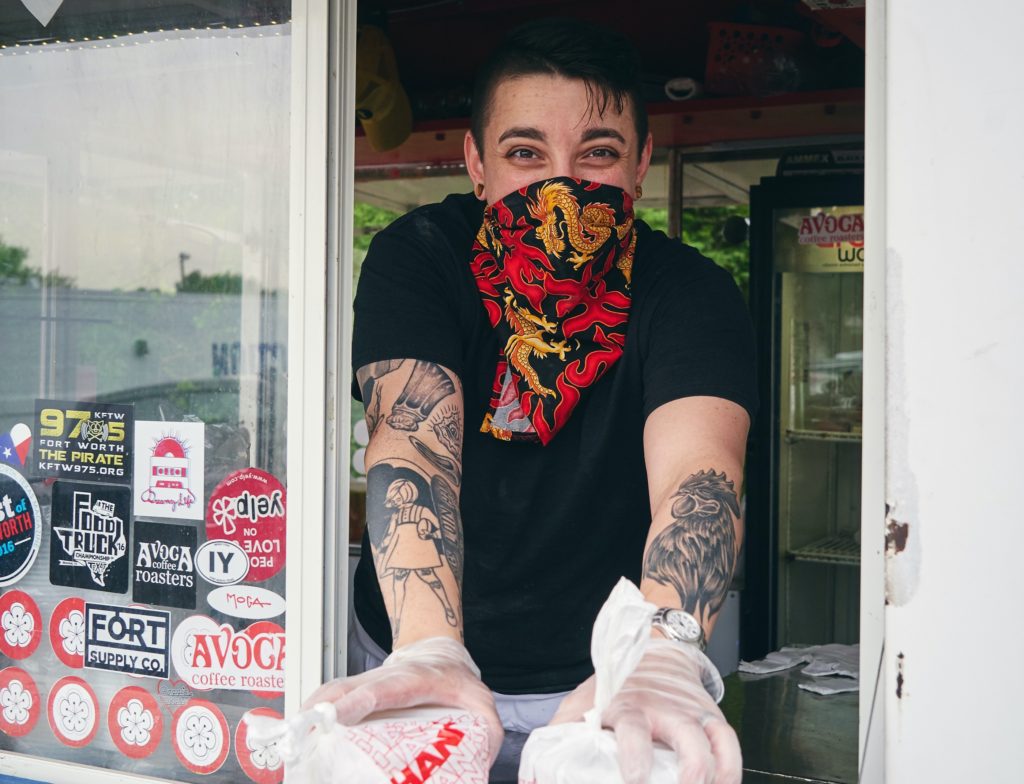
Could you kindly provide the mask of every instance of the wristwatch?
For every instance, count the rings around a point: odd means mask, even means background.
[[[690,613],[677,608],[662,607],[655,612],[652,618],[652,626],[660,630],[667,638],[681,642],[689,643],[697,646],[702,653],[707,649],[702,627],[696,618]]]

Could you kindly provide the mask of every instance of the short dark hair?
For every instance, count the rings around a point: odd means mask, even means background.
[[[523,24],[511,31],[478,72],[472,100],[471,131],[479,153],[483,156],[483,135],[495,89],[505,79],[543,74],[581,80],[585,83],[593,106],[602,115],[611,104],[621,114],[628,98],[631,105],[638,137],[638,155],[648,135],[648,118],[642,92],[639,54],[626,37],[617,32],[579,19],[559,18],[545,18]]]

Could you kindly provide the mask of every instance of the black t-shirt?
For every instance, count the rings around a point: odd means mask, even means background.
[[[353,368],[384,359],[409,358],[439,363],[460,376],[464,391],[465,429],[461,507],[465,544],[463,603],[466,644],[489,688],[505,693],[545,693],[571,689],[591,674],[590,635],[597,612],[621,575],[639,583],[644,545],[651,519],[642,437],[645,418],[661,404],[686,396],[707,395],[733,400],[753,415],[756,404],[753,333],[745,304],[730,275],[697,252],[638,221],[638,240],[632,280],[632,302],[623,357],[585,393],[567,424],[547,446],[502,442],[478,431],[488,407],[500,344],[488,321],[470,267],[472,241],[482,221],[482,204],[468,194],[416,209],[375,236],[362,267],[355,304]],[[381,647],[390,651],[390,628],[366,536],[355,578],[355,606],[360,623]]]

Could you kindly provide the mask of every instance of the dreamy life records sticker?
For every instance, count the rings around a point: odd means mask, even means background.
[[[273,698],[281,695],[284,689],[285,632],[281,627],[269,621],[260,621],[239,632],[228,624],[219,624],[209,617],[197,615],[184,619],[175,630],[171,647],[174,667],[180,677],[191,687],[202,690],[220,689],[249,690],[260,697]]]
[[[34,728],[40,713],[40,699],[37,687],[33,679],[23,670],[17,667],[8,667],[0,671],[0,731],[11,736],[22,736],[28,734]]]
[[[284,487],[274,476],[257,468],[247,468],[231,474],[220,483],[212,494],[207,511],[206,526],[208,539],[227,539],[237,542],[249,557],[249,570],[245,579],[249,582],[258,582],[275,576],[285,565],[286,495]]]
[[[219,612],[236,617],[250,619],[266,619],[275,617],[285,612],[286,606],[285,600],[278,593],[256,586],[246,585],[216,588],[208,594],[207,600],[211,607]]]
[[[95,735],[99,725],[99,705],[95,694],[90,686],[81,678],[74,676],[67,676],[57,681],[51,689],[48,701],[47,715],[51,729],[59,741],[65,745],[78,748],[88,745]]]
[[[193,525],[178,525],[136,521],[135,530],[133,585],[133,601],[141,603],[194,610],[196,605],[196,579],[194,562],[198,533]]]
[[[83,599],[78,597],[70,597],[61,601],[56,607],[51,615],[49,625],[49,636],[52,649],[59,660],[67,667],[81,669],[84,663],[85,633],[85,604]]]
[[[134,515],[194,520],[203,520],[204,479],[205,425],[201,422],[171,422],[137,421],[135,425],[135,486]]]
[[[211,774],[222,766],[228,755],[230,744],[230,735],[228,725],[222,712],[213,704],[204,700],[191,700],[174,714],[172,725],[172,734],[174,749],[178,758],[187,769],[197,774]]]
[[[249,717],[261,717],[280,720],[283,716],[272,709],[261,707],[249,711],[243,715],[236,729],[234,741],[236,757],[242,770],[250,779],[258,784],[280,784],[284,777],[284,763],[281,755],[277,748],[277,741],[262,743],[250,737],[248,721]]]
[[[206,542],[198,548],[196,559],[196,567],[200,574],[207,582],[220,586],[233,585],[241,581],[247,576],[249,569],[249,557],[239,544],[226,539],[214,539]]]
[[[35,440],[35,473],[41,476],[82,479],[127,484],[131,482],[133,446],[133,406],[126,405],[50,400],[36,400],[38,434]]]
[[[156,699],[146,690],[137,686],[128,686],[115,693],[108,710],[107,721],[109,733],[116,747],[125,755],[133,759],[142,759],[153,753],[159,745],[163,732],[164,720]]]
[[[58,481],[54,484],[52,507],[52,533],[50,547],[50,582],[54,585],[116,593],[127,593],[129,581],[130,488],[126,487]]]
[[[42,632],[42,618],[36,602],[27,594],[19,590],[10,590],[0,596],[0,651],[9,658],[18,660],[27,658],[35,651],[39,644]]]
[[[41,516],[37,499],[30,486],[21,475],[8,466],[0,464],[0,587],[15,583],[25,575],[35,560],[41,541]]]
[[[170,618],[170,612],[138,608],[86,603],[85,667],[165,679],[168,675],[168,649]]]

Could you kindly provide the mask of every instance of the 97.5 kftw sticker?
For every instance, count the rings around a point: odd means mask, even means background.
[[[35,439],[34,466],[36,475],[62,478],[73,478],[127,484],[131,483],[133,462],[133,406],[126,405],[50,400],[36,400],[36,420],[38,433]]]
[[[284,487],[273,475],[256,468],[247,468],[228,475],[214,490],[207,509],[206,526],[208,539],[235,541],[249,557],[249,568],[245,578],[245,582],[257,582],[274,577],[285,565],[286,495]]]

